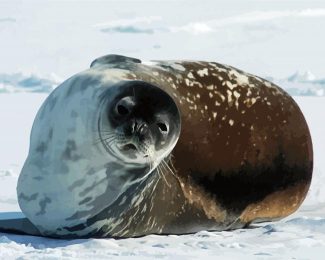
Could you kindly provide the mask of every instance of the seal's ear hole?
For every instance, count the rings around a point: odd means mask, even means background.
[[[158,122],[157,125],[160,131],[165,134],[168,133],[168,125],[166,123],[162,122]]]

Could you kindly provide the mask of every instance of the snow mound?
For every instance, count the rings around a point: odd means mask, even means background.
[[[15,176],[14,175],[14,173],[12,169],[2,170],[0,168],[0,178],[3,177]]]
[[[106,23],[95,24],[94,26],[97,27],[101,28],[100,31],[106,33],[134,33],[153,34],[157,28],[152,26],[152,24],[156,22],[161,20],[160,16],[147,16],[142,17],[137,17],[129,19],[122,19],[110,21]]]
[[[30,74],[18,73],[10,74],[0,73],[0,93],[4,93],[27,92],[33,92],[48,93],[52,91],[61,81],[59,77],[54,74],[49,75],[48,77],[44,77],[34,74]]]
[[[298,71],[293,74],[294,75],[289,76],[287,80],[290,82],[311,82],[315,80],[317,78],[309,71],[302,72]]]
[[[302,72],[301,71],[297,71],[293,74],[286,78],[282,79],[278,79],[271,77],[267,77],[265,78],[273,82],[281,87],[288,92],[291,96],[325,96],[325,79],[319,79],[311,72],[307,70]]]

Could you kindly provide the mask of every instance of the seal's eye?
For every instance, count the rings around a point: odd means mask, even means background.
[[[130,112],[129,111],[124,105],[120,104],[117,106],[117,112],[121,115],[126,115]]]
[[[168,132],[168,125],[167,124],[162,122],[158,122],[157,125],[159,129],[162,133],[167,134]]]
[[[115,107],[116,113],[121,116],[125,116],[131,113],[132,110],[135,105],[135,102],[133,97],[130,97],[128,96],[123,98],[118,101]]]

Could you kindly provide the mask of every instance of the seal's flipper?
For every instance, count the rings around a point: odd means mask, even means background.
[[[126,62],[137,63],[141,63],[141,60],[134,58],[120,55],[110,54],[111,55],[106,55],[98,58],[93,61],[90,66],[91,67],[93,67],[99,65],[110,64],[114,64]]]
[[[42,236],[42,235],[36,227],[26,218],[20,218],[18,219],[8,219],[0,220],[0,233],[6,233],[21,234],[25,235]]]

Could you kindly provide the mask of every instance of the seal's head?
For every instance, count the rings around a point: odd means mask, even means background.
[[[118,90],[113,96],[110,91],[110,101],[106,103],[104,111],[100,117],[99,132],[102,143],[108,152],[116,158],[126,164],[143,166],[144,165],[150,165],[152,169],[159,164],[172,150],[176,144],[180,133],[180,114],[176,105],[172,98],[164,91],[154,85],[140,81],[127,81],[120,84],[117,89]]]

